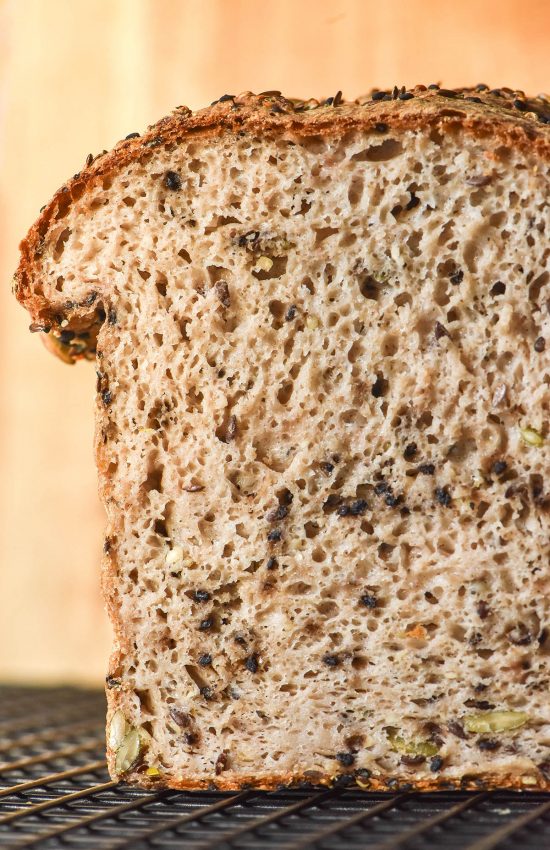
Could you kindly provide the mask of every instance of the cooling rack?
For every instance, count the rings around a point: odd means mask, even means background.
[[[343,788],[316,791],[292,790],[267,793],[250,790],[238,793],[163,791],[151,794],[111,781],[106,770],[103,747],[104,697],[97,692],[65,688],[44,689],[1,687],[0,694],[0,847],[17,848],[99,850],[214,850],[271,850],[353,850],[360,847],[372,850],[543,850],[550,847],[550,795],[536,793],[486,792],[471,794],[459,792],[381,794]]]

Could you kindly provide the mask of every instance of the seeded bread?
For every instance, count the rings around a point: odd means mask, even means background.
[[[94,159],[55,194],[24,241],[14,290],[48,345],[69,362],[88,357],[97,360],[96,450],[100,491],[109,518],[104,548],[104,592],[117,640],[107,679],[109,764],[112,775],[143,786],[228,789],[356,782],[362,788],[516,787],[550,790],[550,642],[548,638],[550,325],[549,246],[550,104],[511,90],[417,88],[374,93],[354,101],[290,101],[273,92],[226,97],[194,115],[185,107]]]

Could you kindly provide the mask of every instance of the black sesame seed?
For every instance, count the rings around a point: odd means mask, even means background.
[[[117,321],[117,314],[115,309],[113,308],[109,308],[107,320],[109,325],[114,326],[112,325],[116,325]]]
[[[75,332],[71,330],[62,330],[59,337],[61,343],[67,345],[73,340],[75,336]]]
[[[199,665],[202,667],[206,667],[211,665],[212,661],[212,657],[210,654],[206,653],[206,654],[201,655],[198,660]]]
[[[475,88],[476,88],[476,91],[483,92],[481,91],[486,91],[490,88],[485,84],[477,84]]]
[[[214,625],[214,621],[212,617],[208,617],[202,620],[201,620],[198,627],[200,631],[206,631],[210,630],[213,626]]]
[[[420,473],[424,475],[435,475],[435,465],[432,463],[422,463],[417,468]]]
[[[335,755],[337,761],[344,767],[349,767],[353,765],[355,761],[355,757],[352,753],[346,752],[340,752]]]
[[[440,88],[439,90],[439,94],[444,97],[451,98],[456,98],[458,93],[453,90],[444,89]]]
[[[224,94],[219,98],[219,102],[224,102],[235,99],[235,96],[230,94]]]
[[[368,507],[368,504],[364,499],[353,501],[349,507],[349,511],[352,516],[359,516],[364,514]]]
[[[343,504],[338,507],[336,511],[337,515],[341,517],[348,516],[351,512],[349,505]]]
[[[109,406],[111,404],[112,400],[112,394],[110,390],[106,389],[101,392],[101,396],[103,403],[105,406]]]
[[[282,530],[277,528],[270,531],[267,536],[268,541],[273,542],[278,542],[280,541],[282,537]]]
[[[344,788],[354,783],[354,778],[352,774],[341,774],[333,779],[331,787],[334,788]]]
[[[265,519],[269,522],[276,522],[281,520],[285,518],[288,514],[288,508],[284,505],[279,505],[278,507],[268,512]]]
[[[332,103],[333,107],[335,107],[339,106],[342,102],[343,98],[342,97],[342,92],[340,89],[332,99]]]
[[[388,125],[382,122],[377,122],[374,126],[375,131],[382,134],[388,132],[389,127],[388,126]]]
[[[479,749],[483,751],[494,751],[499,748],[500,742],[494,739],[486,738],[481,738],[477,740],[476,744]]]
[[[360,598],[360,603],[366,607],[370,609],[375,609],[378,604],[378,599],[373,595],[368,593],[364,593]]]
[[[446,487],[437,487],[434,492],[435,500],[441,505],[445,507],[449,507],[451,503],[452,499]]]
[[[538,353],[544,352],[546,343],[545,342],[545,338],[541,336],[537,338],[534,344],[534,350]]]
[[[324,102],[324,105],[331,106],[333,103],[334,98],[331,96],[332,97],[328,97]]]
[[[204,699],[208,701],[212,699],[214,694],[214,691],[212,687],[208,686],[204,686],[200,688],[200,692]]]
[[[416,455],[417,451],[417,445],[414,441],[405,447],[403,454],[404,460],[410,460]]]
[[[387,93],[388,92],[382,91],[377,91],[372,94],[371,97],[373,101],[378,101],[382,100],[386,97]]]
[[[290,321],[294,319],[296,315],[297,311],[296,305],[291,305],[287,311],[285,317],[285,321]]]
[[[382,481],[377,483],[374,488],[374,492],[378,495],[385,493],[389,490],[389,485],[385,482]]]
[[[389,492],[384,499],[386,505],[392,508],[397,506],[400,501],[401,496],[395,496]]]
[[[325,654],[322,659],[324,664],[329,667],[335,667],[340,664],[340,660],[338,656],[330,654]]]
[[[499,460],[492,464],[492,472],[496,475],[502,475],[506,470],[508,465],[506,461],[502,460]]]
[[[479,97],[473,96],[468,96],[470,97],[466,97],[465,100],[476,103],[482,103],[482,101]]]
[[[258,660],[256,654],[252,654],[246,658],[244,663],[246,668],[249,672],[254,673],[258,672],[259,666]]]
[[[411,197],[405,207],[406,210],[410,210],[414,208],[420,204],[420,198],[415,195],[411,192]]]
[[[500,89],[492,89],[494,90],[490,90],[490,94],[492,94],[498,97],[502,97],[502,93]]]
[[[140,137],[140,133],[136,132],[133,132],[126,135],[125,139],[127,140]]]
[[[103,551],[105,554],[109,554],[111,550],[111,541],[109,537],[106,537],[104,541],[103,547]]]
[[[434,756],[430,761],[430,771],[435,773],[440,771],[443,764],[443,758],[440,756]]]
[[[182,183],[180,175],[173,171],[167,171],[164,177],[164,184],[167,188],[171,190],[176,191],[181,189]]]
[[[528,111],[529,109],[529,104],[519,99],[515,99],[513,102],[514,107],[518,109],[520,111]]]
[[[459,270],[450,275],[449,281],[450,279],[451,284],[456,285],[460,284],[462,281],[464,277],[464,273],[460,268]]]
[[[414,98],[413,94],[409,92],[403,92],[399,94],[399,98],[400,100],[405,101]]]
[[[277,559],[273,557],[270,557],[267,561],[266,565],[266,569],[271,570],[277,567],[278,565]]]
[[[332,463],[328,462],[322,462],[319,464],[322,471],[328,476],[330,476],[334,469],[334,465]]]
[[[438,84],[431,84],[429,85],[428,86],[428,90],[439,90],[439,88],[440,88]]]
[[[203,602],[208,602],[211,598],[211,594],[205,590],[200,589],[193,592],[193,597],[194,601],[202,603]]]
[[[360,768],[355,771],[355,775],[360,778],[367,780],[371,777],[371,771],[365,768]]]
[[[94,159],[94,157],[92,153],[89,153],[86,158],[86,162],[85,163],[88,168],[92,163]],[[40,211],[41,211],[46,207],[42,207]]]

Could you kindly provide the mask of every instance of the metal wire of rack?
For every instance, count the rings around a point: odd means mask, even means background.
[[[550,847],[550,796],[538,793],[488,792],[473,794],[458,792],[381,794],[343,788],[327,790],[285,790],[271,793],[249,790],[238,793],[164,791],[149,793],[111,781],[105,768],[103,730],[104,698],[96,692],[64,688],[40,689],[5,687],[0,690],[0,847],[52,850],[63,847],[84,850],[216,850],[265,850],[352,850],[357,847],[372,850],[540,850]]]

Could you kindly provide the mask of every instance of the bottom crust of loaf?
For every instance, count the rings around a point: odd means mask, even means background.
[[[190,791],[233,791],[256,790],[273,791],[293,788],[303,790],[322,790],[328,788],[346,788],[377,792],[428,792],[453,790],[470,791],[480,791],[503,789],[521,791],[550,791],[550,781],[541,774],[491,773],[468,774],[460,777],[393,777],[389,775],[366,776],[367,771],[361,771],[311,777],[306,774],[274,774],[263,776],[246,775],[242,776],[218,776],[211,780],[190,777],[172,776],[167,774],[151,777],[137,770],[120,777],[111,770],[111,777],[148,790],[172,789]]]

